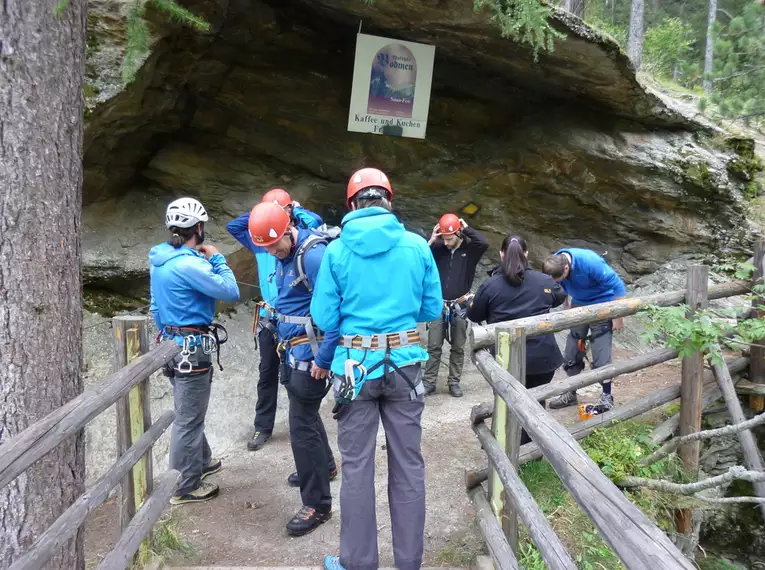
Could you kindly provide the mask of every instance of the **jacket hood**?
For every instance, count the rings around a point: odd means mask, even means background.
[[[161,243],[151,248],[149,255],[150,262],[152,266],[161,266],[171,259],[181,256],[191,255],[196,257],[197,253],[195,251],[184,245],[177,249],[167,243]]]
[[[393,213],[381,207],[372,207],[353,211],[347,214],[342,220],[342,231],[339,239],[355,253],[365,258],[375,256],[390,250],[399,242],[404,235],[406,230]]]

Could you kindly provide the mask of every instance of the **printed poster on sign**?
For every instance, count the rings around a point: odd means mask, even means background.
[[[348,131],[418,138],[425,138],[432,80],[435,47],[428,45],[363,34],[358,34],[356,48],[348,127]]]

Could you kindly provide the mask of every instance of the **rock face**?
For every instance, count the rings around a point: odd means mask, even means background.
[[[337,223],[341,219],[346,179],[355,168],[370,164],[386,170],[394,184],[396,206],[408,225],[426,233],[439,216],[472,201],[481,207],[470,223],[488,234],[495,247],[509,230],[528,238],[535,260],[563,244],[608,249],[611,262],[628,278],[652,271],[675,254],[701,249],[739,249],[747,232],[742,191],[747,181],[736,152],[715,141],[715,133],[686,119],[640,86],[626,57],[611,40],[599,36],[575,18],[556,12],[551,22],[568,35],[551,54],[541,54],[536,64],[529,49],[502,38],[486,13],[476,13],[468,0],[376,1],[371,7],[359,0],[192,0],[183,4],[212,24],[209,34],[192,31],[149,10],[151,30],[149,54],[134,83],[122,88],[117,67],[125,44],[125,6],[119,0],[90,2],[89,86],[85,162],[85,277],[88,284],[145,296],[146,254],[150,245],[164,238],[163,207],[171,198],[187,194],[200,198],[214,217],[208,233],[229,254],[239,249],[225,233],[224,223],[252,206],[268,187],[284,186],[301,202]],[[364,32],[435,44],[436,56],[427,138],[418,140],[346,132],[356,34],[361,20]],[[255,279],[249,254],[233,262],[241,280]]]

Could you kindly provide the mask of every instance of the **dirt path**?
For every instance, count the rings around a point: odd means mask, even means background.
[[[225,469],[213,479],[221,488],[221,497],[208,503],[171,508],[183,538],[193,547],[193,554],[169,560],[174,564],[291,566],[318,565],[324,554],[338,552],[340,478],[332,484],[335,511],[332,520],[310,535],[295,539],[285,534],[284,525],[300,505],[298,490],[286,486],[285,478],[294,468],[287,434],[286,415],[281,404],[274,437],[264,449],[253,453],[246,451],[244,439],[236,450],[222,457]],[[467,561],[472,551],[482,546],[475,536],[474,513],[464,491],[463,470],[486,465],[486,459],[468,423],[472,405],[491,400],[491,390],[471,363],[466,363],[463,383],[465,398],[451,398],[442,385],[436,395],[428,397],[423,420],[423,449],[427,470],[426,565],[458,565]],[[613,387],[617,404],[624,404],[679,381],[679,363],[671,363],[622,377]],[[91,568],[116,540],[116,510],[113,500],[93,512],[86,527],[86,550]],[[381,566],[393,566],[387,492],[384,435],[381,425],[378,435],[376,485]],[[336,423],[330,416],[331,405],[328,399],[321,410],[333,447],[336,451]],[[552,412],[565,425],[576,421],[575,408]],[[596,401],[600,389],[598,385],[579,391],[581,401]],[[628,358],[631,352],[615,348],[615,359]]]

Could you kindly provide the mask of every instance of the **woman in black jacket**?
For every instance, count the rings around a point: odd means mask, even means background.
[[[473,322],[489,324],[549,313],[552,307],[560,306],[567,296],[562,287],[546,274],[529,269],[527,260],[528,250],[525,242],[520,236],[508,235],[502,243],[500,253],[501,265],[490,272],[491,277],[480,286],[467,312],[467,318]],[[553,333],[530,338],[526,342],[526,388],[532,388],[549,383],[558,367],[563,363],[563,358]],[[531,441],[524,430],[522,436],[522,444]],[[540,403],[544,408],[546,403],[543,399]]]

